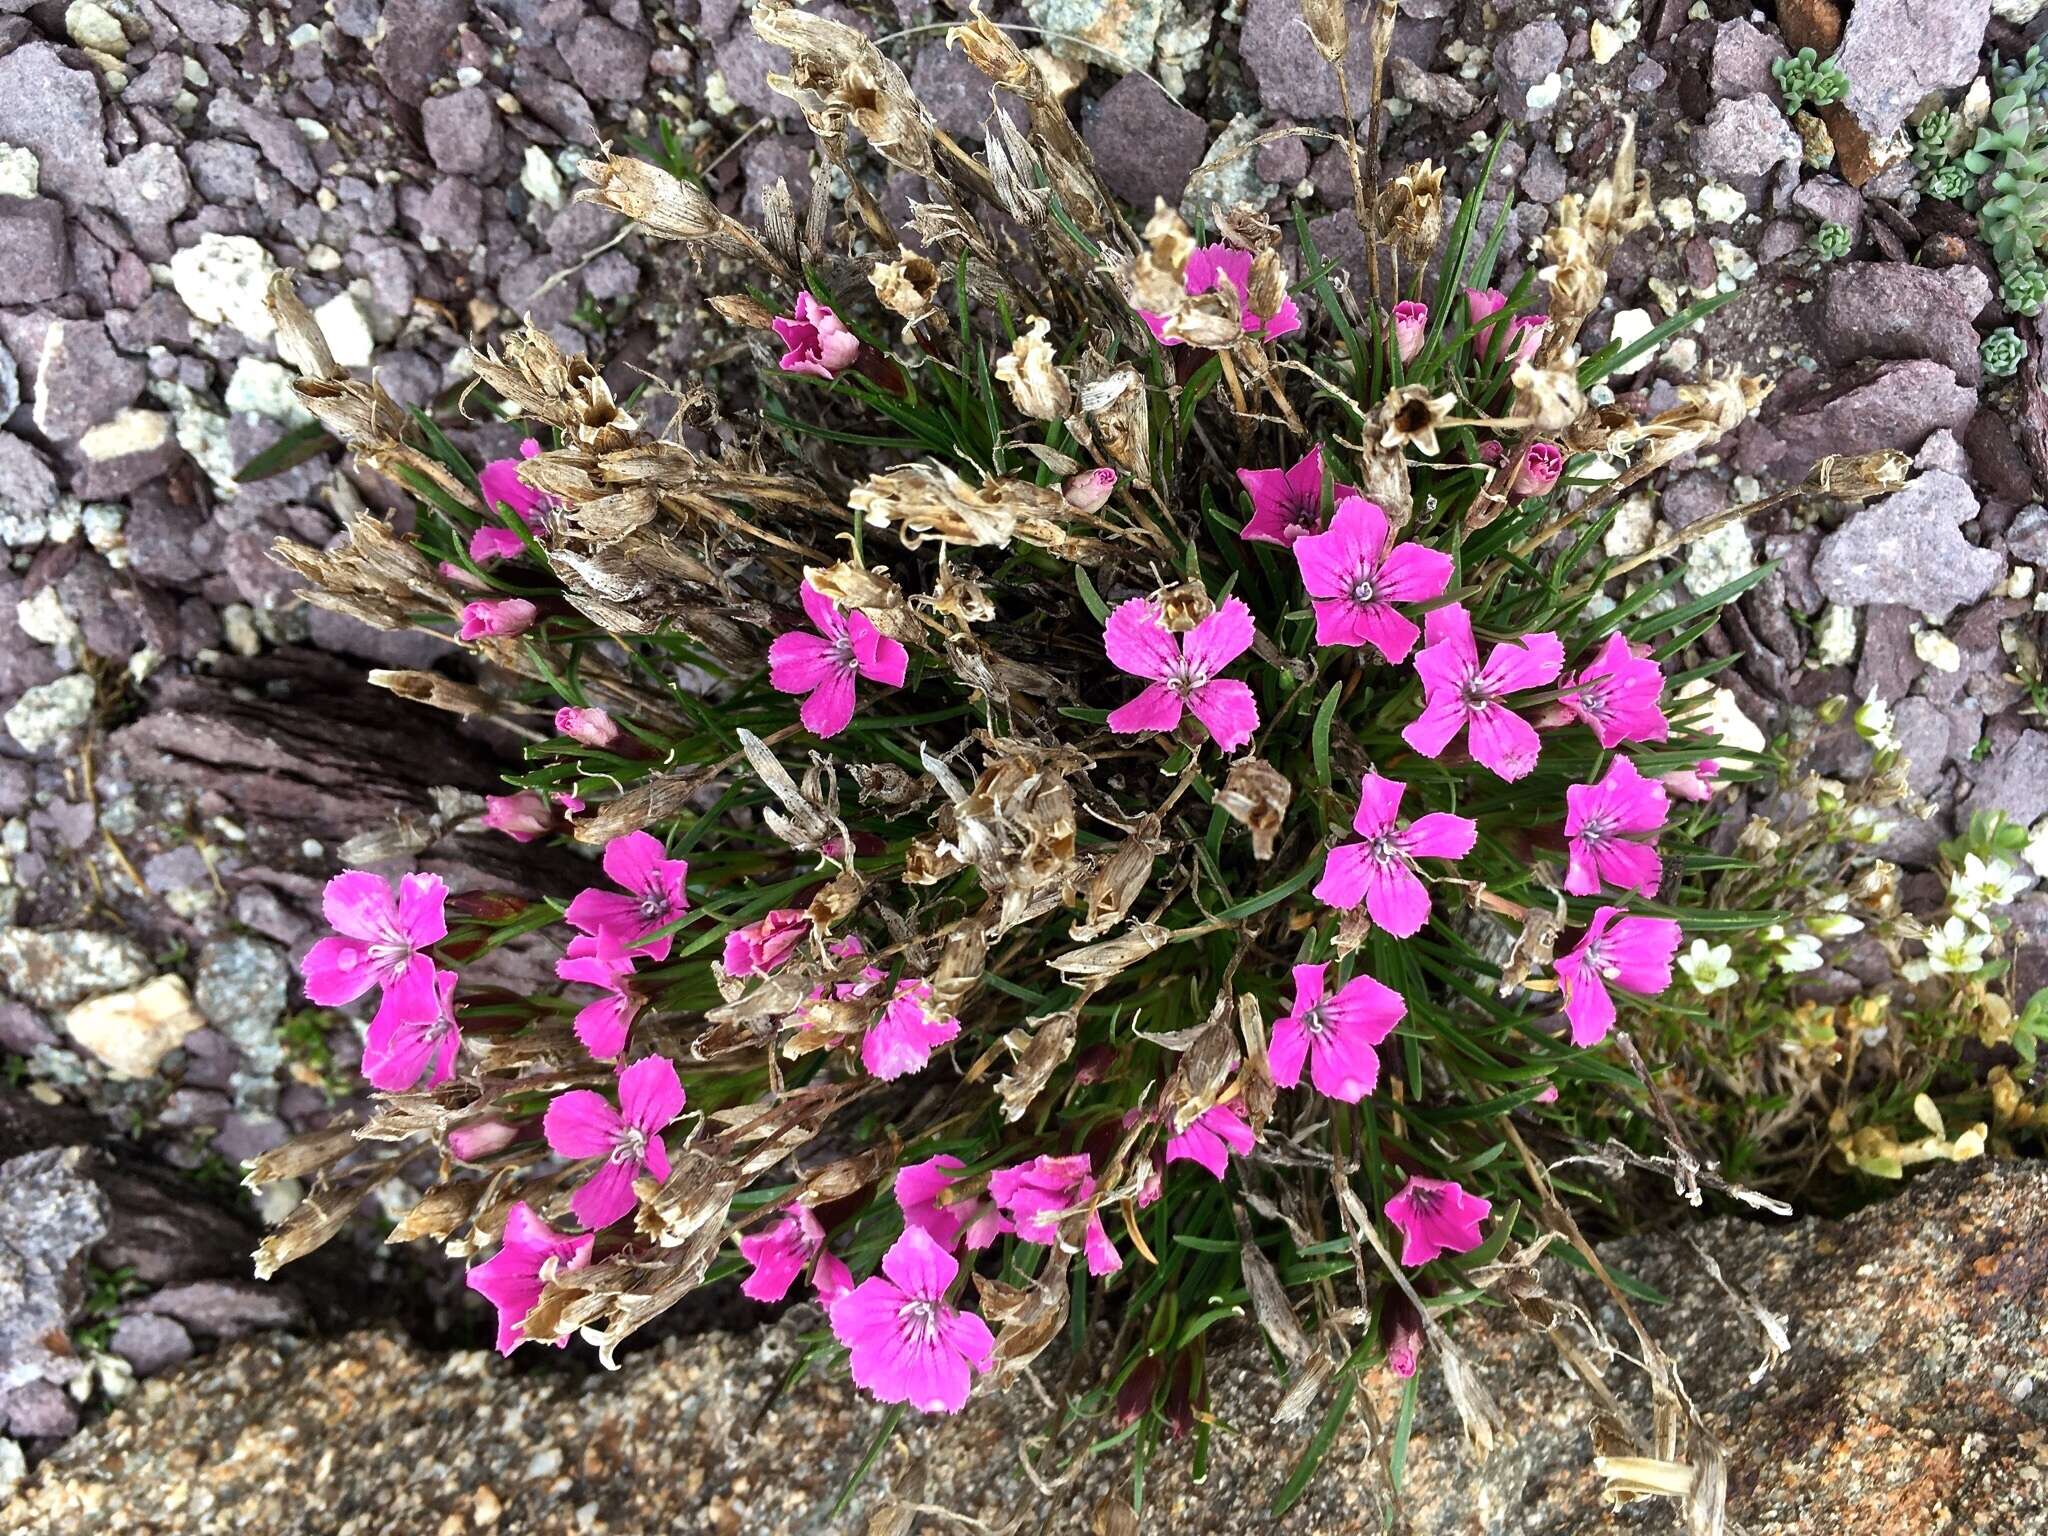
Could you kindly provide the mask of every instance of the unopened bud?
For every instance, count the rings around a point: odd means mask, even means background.
[[[1089,513],[1096,511],[1108,501],[1118,480],[1117,470],[1103,467],[1080,472],[1068,478],[1062,485],[1062,495],[1068,505],[1078,511]]]

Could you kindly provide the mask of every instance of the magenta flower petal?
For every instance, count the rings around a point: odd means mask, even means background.
[[[1541,747],[1539,734],[1525,719],[1496,703],[1484,710],[1469,713],[1468,746],[1473,759],[1509,782],[1528,776],[1538,763]]]
[[[899,688],[906,678],[908,653],[901,643],[880,633],[866,615],[856,610],[848,615],[848,631],[858,672],[864,679]]]
[[[1383,1208],[1388,1221],[1404,1236],[1400,1262],[1409,1268],[1429,1262],[1445,1252],[1469,1252],[1481,1245],[1480,1225],[1493,1209],[1489,1200],[1466,1192],[1458,1182],[1415,1176]]]
[[[1111,614],[1105,625],[1104,643],[1108,659],[1124,673],[1160,682],[1171,676],[1180,661],[1180,651],[1173,635],[1166,630],[1155,607],[1147,598],[1132,598],[1119,605]]]
[[[959,1020],[934,1014],[930,1007],[933,995],[928,984],[918,979],[903,982],[880,1018],[864,1035],[861,1051],[863,1065],[870,1074],[880,1080],[893,1080],[925,1069],[934,1050],[959,1036]]]
[[[1312,893],[1316,900],[1328,906],[1345,909],[1356,907],[1364,900],[1371,871],[1375,868],[1375,861],[1365,844],[1351,843],[1331,848],[1326,857],[1325,868]]]
[[[590,1235],[557,1234],[522,1202],[513,1204],[508,1213],[500,1249],[492,1258],[467,1270],[466,1285],[491,1303],[498,1313],[497,1350],[506,1355],[528,1340],[522,1325],[544,1293],[543,1272],[561,1275],[589,1264],[595,1239]],[[554,1341],[558,1347],[566,1346],[566,1336]]]
[[[605,1096],[593,1090],[580,1089],[559,1094],[549,1104],[544,1114],[543,1131],[550,1148],[558,1156],[575,1159],[610,1155],[624,1124],[617,1110]]]
[[[323,892],[323,912],[327,922],[337,933],[350,938],[367,941],[384,940],[398,932],[398,916],[390,884],[382,877],[368,872],[349,870],[336,875],[329,880]]]
[[[1154,684],[1144,689],[1138,696],[1110,713],[1106,723],[1113,732],[1128,734],[1174,730],[1180,723],[1185,707],[1181,698],[1162,684]]]
[[[412,1091],[425,1073],[425,1088],[432,1090],[450,1077],[462,1037],[453,1012],[453,992],[458,980],[456,972],[425,969],[386,991],[382,1003],[367,1030],[361,1070],[374,1087],[386,1092]]]
[[[305,992],[312,1002],[324,1007],[345,1005],[358,999],[377,983],[377,975],[367,945],[356,939],[329,935],[317,941],[300,963]]]
[[[1209,731],[1220,751],[1229,753],[1248,743],[1258,729],[1259,717],[1255,698],[1249,685],[1237,679],[1217,679],[1195,690],[1188,699],[1188,707]]]
[[[631,1213],[638,1203],[632,1186],[639,1170],[636,1164],[618,1161],[606,1161],[571,1194],[571,1209],[586,1228],[595,1231],[611,1225]]]
[[[1391,780],[1375,772],[1368,772],[1362,777],[1360,802],[1353,819],[1353,828],[1362,837],[1373,838],[1394,828],[1398,820],[1399,808],[1405,792],[1405,784]]]
[[[1447,812],[1426,814],[1410,824],[1402,836],[1402,848],[1410,857],[1461,858],[1470,852],[1476,841],[1477,825],[1472,819]]]
[[[855,709],[856,689],[852,669],[835,669],[807,696],[799,710],[799,717],[805,728],[822,738],[836,736],[850,723]]]
[[[769,649],[770,683],[777,691],[790,694],[809,693],[823,686],[842,669],[834,658],[833,643],[818,635],[790,630],[774,638]]]
[[[1182,638],[1182,658],[1187,665],[1211,677],[1220,672],[1252,645],[1255,633],[1250,611],[1242,599],[1228,598]]]
[[[675,1119],[685,1107],[686,1095],[673,1062],[666,1057],[650,1056],[633,1063],[619,1074],[620,1114],[627,1124],[647,1133],[656,1133]]]
[[[1411,937],[1427,923],[1432,904],[1427,887],[1415,871],[1404,863],[1374,863],[1368,872],[1365,884],[1364,897],[1368,913],[1374,922],[1393,937],[1402,938]]]

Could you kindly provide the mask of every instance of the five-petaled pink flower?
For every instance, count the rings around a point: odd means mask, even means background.
[[[1600,781],[1566,787],[1568,863],[1564,887],[1569,895],[1596,896],[1604,884],[1653,898],[1661,879],[1661,860],[1653,845],[1635,838],[1662,830],[1670,809],[1664,785],[1641,775],[1629,759],[1617,757]]]
[[[959,1310],[945,1298],[959,1271],[958,1262],[919,1227],[907,1227],[882,1259],[882,1274],[868,1278],[832,1303],[828,1313],[834,1335],[850,1349],[849,1368],[854,1382],[884,1403],[905,1403],[924,1412],[957,1412],[967,1401],[974,1372],[990,1370],[995,1342],[985,1322],[977,1315]]]
[[[585,745],[601,749],[611,747],[619,738],[620,730],[604,708],[566,706],[557,710],[554,720],[555,731]]]
[[[928,1065],[933,1050],[957,1037],[960,1031],[958,1019],[938,1012],[934,1005],[934,991],[924,979],[911,978],[901,981],[880,1017],[867,1031],[861,1043],[861,1059],[868,1073],[879,1080],[892,1080],[916,1073]]]
[[[631,984],[636,960],[617,929],[576,937],[556,965],[556,977],[565,982],[597,987],[604,995],[581,1009],[573,1020],[576,1036],[595,1059],[609,1061],[621,1055],[643,999]]]
[[[724,941],[721,966],[732,977],[765,976],[777,970],[788,961],[812,926],[806,909],[775,909],[752,923],[733,930]]]
[[[1316,444],[1290,468],[1238,469],[1235,474],[1252,500],[1253,513],[1239,534],[1243,540],[1290,546],[1300,537],[1320,531],[1323,527],[1325,473],[1320,444]],[[1357,488],[1340,482],[1334,486],[1334,497],[1339,503],[1360,494]]]
[[[1466,288],[1465,294],[1472,323],[1478,327],[1473,336],[1474,351],[1482,358],[1490,356],[1495,343],[1494,339],[1500,323],[1479,324],[1504,309],[1508,295],[1497,289],[1480,289]],[[1503,344],[1503,359],[1511,365],[1529,361],[1538,349],[1547,320],[1546,316],[1525,315],[1512,318]]]
[[[557,1275],[584,1268],[590,1263],[596,1238],[592,1233],[566,1235],[556,1232],[523,1202],[514,1203],[508,1210],[500,1250],[488,1260],[467,1270],[466,1285],[492,1303],[498,1314],[496,1349],[505,1356],[529,1340],[521,1325],[541,1299],[546,1283]],[[556,1347],[567,1347],[567,1334],[553,1340]]]
[[[1561,450],[1555,443],[1537,440],[1525,449],[1512,488],[1512,494],[1522,497],[1540,496],[1549,492],[1561,477],[1565,461]]]
[[[685,889],[688,868],[687,861],[667,859],[661,842],[642,830],[616,838],[606,845],[602,858],[604,873],[620,890],[585,889],[571,901],[564,915],[569,924],[585,934],[614,933],[625,949],[640,951],[657,960],[668,958],[674,936],[647,937],[681,919],[689,905]]]
[[[1397,820],[1405,785],[1369,771],[1362,780],[1360,803],[1352,825],[1363,841],[1338,845],[1327,856],[1325,871],[1314,890],[1314,898],[1334,907],[1353,908],[1363,901],[1373,922],[1394,937],[1409,938],[1428,921],[1431,905],[1427,888],[1413,866],[1418,857],[1458,859],[1469,853],[1476,839],[1476,821],[1448,812],[1431,812],[1402,827]]]
[[[467,604],[462,609],[458,639],[470,641],[485,637],[505,637],[516,636],[531,627],[538,617],[537,605],[527,600],[518,598],[480,599]]]
[[[1184,269],[1185,292],[1194,297],[1214,290],[1219,282],[1226,281],[1235,289],[1242,317],[1242,330],[1271,341],[1300,329],[1299,312],[1291,296],[1284,298],[1276,314],[1262,317],[1253,312],[1250,282],[1254,258],[1251,253],[1219,243],[1193,249]],[[1140,309],[1138,313],[1163,346],[1181,345],[1181,339],[1166,334],[1167,317]]]
[[[1427,757],[1437,758],[1461,730],[1467,730],[1470,756],[1506,781],[1521,779],[1534,769],[1541,751],[1538,731],[1503,702],[1510,694],[1553,682],[1563,665],[1562,646],[1554,632],[1535,633],[1495,645],[1483,663],[1478,656],[1469,614],[1460,603],[1429,611],[1425,618],[1425,644],[1414,660],[1426,696],[1422,714],[1401,732],[1406,743]]]
[[[907,1226],[921,1227],[943,1247],[950,1250],[961,1233],[989,1209],[988,1202],[978,1196],[947,1200],[940,1198],[965,1166],[960,1158],[945,1153],[919,1163],[902,1165],[897,1171],[893,1193]]]
[[[1254,631],[1250,611],[1242,600],[1232,597],[1182,636],[1170,632],[1150,598],[1130,598],[1111,613],[1104,632],[1107,657],[1123,672],[1148,680],[1149,685],[1135,698],[1109,714],[1107,722],[1112,731],[1124,734],[1175,730],[1190,710],[1227,754],[1248,742],[1258,727],[1257,704],[1248,683],[1219,677],[1221,671],[1252,645]]]
[[[1607,1036],[1616,1018],[1616,1007],[1609,990],[1610,982],[1634,994],[1654,996],[1670,986],[1672,959],[1681,941],[1680,925],[1674,920],[1623,914],[1619,907],[1599,906],[1578,947],[1553,962],[1573,1043],[1582,1046],[1597,1044]]]
[[[1479,1225],[1491,1212],[1491,1203],[1486,1198],[1468,1193],[1458,1182],[1412,1175],[1402,1190],[1386,1202],[1383,1209],[1388,1219],[1404,1238],[1399,1262],[1408,1267],[1421,1266],[1445,1252],[1467,1253],[1481,1244]]]
[[[1013,1223],[1019,1241],[1049,1246],[1059,1242],[1059,1217],[1087,1205],[1097,1188],[1087,1153],[1065,1156],[1042,1155],[1027,1162],[992,1172],[988,1191],[996,1208]],[[1106,1233],[1098,1211],[1090,1211],[1082,1246],[1089,1273],[1100,1276],[1118,1272],[1123,1260]]]
[[[789,631],[775,637],[769,652],[771,685],[782,693],[808,695],[799,713],[804,726],[820,737],[831,737],[844,730],[854,714],[856,678],[900,688],[906,677],[908,655],[902,643],[880,633],[861,610],[842,611],[831,599],[813,590],[807,581],[800,586],[801,603],[817,632]]]
[[[799,1204],[786,1207],[778,1222],[761,1232],[739,1236],[738,1246],[742,1255],[754,1268],[740,1287],[743,1295],[760,1302],[773,1303],[783,1301],[793,1283],[824,1251],[825,1232],[809,1207]]]
[[[383,1091],[400,1092],[413,1089],[424,1071],[427,1090],[437,1087],[451,1076],[462,1038],[453,1012],[453,991],[459,979],[456,971],[434,971],[431,986],[423,988],[409,985],[390,991],[367,1029],[360,1069],[373,1086]]]
[[[1247,1156],[1256,1144],[1256,1138],[1237,1103],[1211,1105],[1184,1130],[1166,1141],[1163,1161],[1168,1165],[1184,1160],[1194,1162],[1219,1180],[1225,1177],[1229,1155]]]
[[[1315,1089],[1330,1098],[1349,1103],[1359,1102],[1375,1088],[1380,1067],[1376,1050],[1406,1014],[1406,1004],[1399,994],[1375,979],[1364,975],[1354,977],[1331,996],[1326,990],[1327,963],[1294,965],[1295,1000],[1291,1011],[1275,1022],[1268,1059],[1275,1084],[1292,1088],[1299,1083],[1305,1062]]]
[[[1657,705],[1664,681],[1661,667],[1653,658],[1637,654],[1618,631],[1607,638],[1597,655],[1561,687],[1559,707],[1594,730],[1602,747],[1611,749],[1626,742],[1666,740],[1669,724]]]
[[[1392,307],[1391,320],[1397,355],[1403,364],[1411,363],[1421,351],[1426,339],[1430,310],[1427,304],[1417,301],[1399,301]]]
[[[792,317],[773,317],[770,325],[787,349],[780,361],[782,371],[801,373],[830,380],[852,365],[858,356],[860,344],[831,308],[818,302],[807,289],[798,293]]]
[[[499,832],[521,843],[527,843],[553,829],[555,819],[546,799],[533,789],[522,789],[510,795],[485,797],[485,811],[481,822],[486,829]]]
[[[527,484],[517,475],[520,460],[536,458],[542,450],[537,440],[529,438],[520,443],[520,459],[506,458],[487,462],[478,477],[487,510],[505,506],[530,529],[545,528],[544,510],[554,505],[553,499]],[[469,558],[478,564],[522,555],[526,546],[517,531],[497,523],[488,522],[473,531],[469,546]]]
[[[643,1169],[659,1182],[668,1178],[671,1164],[660,1132],[680,1114],[687,1099],[673,1063],[667,1057],[649,1056],[623,1069],[617,1076],[618,1107],[596,1090],[575,1090],[558,1095],[548,1104],[543,1123],[545,1138],[556,1155],[569,1159],[603,1159],[597,1168],[571,1195],[571,1208],[590,1230],[605,1227],[631,1212],[636,1204],[633,1182]]]
[[[1423,602],[1442,595],[1454,568],[1449,555],[1412,542],[1389,545],[1389,524],[1385,512],[1376,504],[1353,495],[1340,502],[1328,531],[1299,538],[1292,548],[1315,612],[1317,644],[1328,646],[1371,644],[1390,664],[1405,661],[1420,632],[1412,620],[1395,610],[1394,604]]]
[[[446,886],[438,875],[409,873],[400,878],[396,894],[383,876],[350,869],[328,880],[323,897],[324,914],[335,933],[316,942],[300,964],[308,998],[319,1006],[340,1006],[354,1001],[375,985],[383,990],[382,1008],[392,1006],[394,993],[429,997],[437,969],[424,951],[446,937]]]

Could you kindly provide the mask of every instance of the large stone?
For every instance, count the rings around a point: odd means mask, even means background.
[[[830,1372],[785,1387],[798,1327],[784,1323],[764,1332],[666,1339],[606,1375],[515,1370],[482,1352],[438,1354],[378,1333],[307,1345],[279,1339],[237,1344],[144,1386],[38,1468],[3,1515],[10,1536],[73,1536],[84,1529],[198,1536],[231,1510],[238,1536],[309,1531],[494,1529],[536,1536],[576,1531],[751,1530],[810,1536],[861,1529],[883,1499],[918,1502],[997,1529],[1022,1516],[1031,1530],[1088,1531],[1097,1502],[1127,1487],[1121,1456],[1079,1457],[1072,1479],[1033,1486],[1017,1448],[1045,1430],[1046,1407],[1028,1391],[980,1392],[963,1415],[907,1419],[839,1515],[833,1501],[868,1451],[884,1411]],[[2038,1272],[2048,1233],[2048,1168],[2008,1161],[1937,1170],[1846,1220],[1775,1225],[1724,1217],[1608,1246],[1608,1264],[1670,1300],[1640,1307],[1726,1459],[1729,1527],[1762,1536],[1960,1532],[2032,1536],[2040,1530],[2039,1409],[2030,1401],[2048,1343]],[[1406,1528],[1420,1536],[1527,1536],[1679,1528],[1668,1504],[1617,1521],[1594,1466],[1596,1402],[1560,1367],[1554,1344],[1503,1307],[1465,1311],[1449,1324],[1482,1388],[1509,1409],[1490,1456],[1472,1456],[1429,1356],[1402,1489]],[[1215,1438],[1199,1485],[1185,1445],[1163,1447],[1147,1468],[1145,1528],[1191,1535],[1360,1536],[1385,1530],[1376,1468],[1402,1384],[1378,1369],[1357,1386],[1376,1412],[1343,1414],[1320,1472],[1284,1518],[1269,1509],[1333,1398],[1328,1388],[1291,1424],[1275,1419],[1284,1383],[1257,1348],[1223,1327],[1209,1335],[1210,1410],[1236,1432]],[[1605,1382],[1638,1427],[1650,1424],[1648,1398],[1624,1323],[1583,1277],[1550,1260],[1541,1274],[1580,1356],[1609,1361]],[[1772,1363],[1756,1318],[1721,1287],[1723,1276],[1786,1332],[1790,1352]],[[1100,1428],[1089,1423],[1060,1440],[1061,1453],[1078,1452]],[[1584,1305],[1602,1338],[1570,1319]]]
[[[1824,390],[1771,424],[1782,446],[1783,458],[1777,466],[1792,478],[1802,477],[1821,459],[1831,454],[1856,454],[1891,449],[1915,454],[1935,430],[1964,431],[1977,408],[1976,391],[1959,383],[1950,368],[1936,362],[1912,360],[1846,369]]]
[[[35,929],[0,927],[0,989],[44,1010],[64,1009],[88,997],[139,985],[152,971],[147,956],[135,941],[127,936],[82,929]]]
[[[1026,12],[1043,32],[1046,47],[1061,58],[1104,66],[1119,73],[1151,69],[1166,9],[1166,0],[1024,0]]]
[[[1240,47],[1242,59],[1267,110],[1300,119],[1341,118],[1343,106],[1335,72],[1318,51],[1301,15],[1300,0],[1250,0],[1245,11]],[[1370,7],[1347,3],[1349,38],[1345,60],[1353,113],[1361,115],[1368,109],[1371,73]]]
[[[85,1255],[107,1233],[107,1202],[87,1174],[88,1150],[75,1146],[31,1152],[0,1163],[0,1394],[34,1382],[67,1380],[77,1369],[76,1355],[67,1338],[69,1320],[81,1298]],[[0,1512],[0,1527],[9,1524]]]
[[[275,259],[251,237],[205,232],[190,246],[179,250],[170,261],[174,289],[194,317],[208,323],[228,323],[252,341],[265,342],[275,333],[275,321],[264,304],[270,278],[277,270]]]
[[[0,196],[0,269],[7,273],[6,300],[11,303],[40,303],[58,298],[68,291],[70,280],[70,254],[62,205],[50,198],[28,198]]]
[[[1857,0],[1850,9],[1837,60],[1849,82],[1844,104],[1871,138],[1882,138],[1896,131],[1929,94],[1965,86],[1977,76],[1990,12],[1990,0]]]
[[[1689,150],[1694,168],[1703,176],[1745,187],[1759,186],[1780,164],[1798,164],[1803,146],[1779,107],[1768,94],[1760,93],[1718,103],[1690,141]]]
[[[57,196],[70,206],[105,204],[108,164],[99,87],[90,71],[65,66],[53,45],[36,40],[0,57],[0,141],[32,151],[39,162],[41,191]]]
[[[51,752],[69,745],[90,721],[95,704],[96,689],[92,679],[82,672],[76,672],[28,689],[0,717],[0,721],[21,749],[32,754]]]
[[[1978,501],[1965,480],[1939,470],[1922,473],[1894,495],[1854,511],[1845,525],[1823,540],[1811,566],[1815,581],[1827,600],[1846,605],[1896,604],[1944,620],[1958,606],[1978,600],[2003,578],[2007,561],[2001,552],[1974,547],[1962,534],[1959,525],[1978,516]]]
[[[136,1080],[154,1076],[164,1056],[207,1022],[198,1012],[182,977],[163,974],[135,989],[89,999],[72,1007],[64,1017],[65,1028],[75,1041],[117,1075]]]
[[[1783,44],[1744,18],[1721,23],[1714,37],[1708,81],[1710,91],[1715,100],[1726,100],[1760,93],[1773,94],[1778,90],[1771,66],[1788,55]]]
[[[1970,794],[1957,806],[1957,823],[1964,826],[1977,814],[1999,812],[2022,825],[2030,826],[2048,813],[2048,731],[2028,730],[2015,737],[2007,746],[1995,751],[1978,767]]]
[[[1170,97],[1148,77],[1129,73],[1102,95],[1082,132],[1104,179],[1114,193],[1136,208],[1143,220],[1162,197],[1170,208],[1178,205],[1189,178],[1202,159],[1207,137],[1205,120]]]
[[[69,440],[109,420],[140,396],[145,380],[143,365],[116,352],[102,323],[96,321],[56,320],[46,330],[35,383],[33,417],[37,429],[54,441]]]
[[[434,80],[448,67],[447,50],[470,11],[468,0],[389,0],[382,8],[381,34],[371,50],[380,76],[395,97],[408,104],[420,105]]]
[[[1819,340],[1824,355],[1835,364],[1849,364],[1866,358],[1893,359],[1927,358],[1945,365],[1960,384],[1976,385],[1980,378],[1979,342],[1968,297],[1945,272],[1894,262],[1854,262],[1835,267],[1828,276]]]
[[[502,133],[498,114],[490,93],[481,87],[471,87],[427,99],[421,106],[422,128],[429,154],[437,169],[452,175],[471,175],[495,169],[502,152]]]
[[[588,98],[624,102],[637,101],[644,92],[652,48],[644,39],[600,15],[587,15],[571,37],[558,46],[577,86]]]
[[[1507,32],[1496,45],[1493,58],[1503,113],[1519,121],[1545,116],[1555,107],[1559,93],[1554,79],[1564,59],[1568,41],[1564,29],[1555,19],[1545,17]]]

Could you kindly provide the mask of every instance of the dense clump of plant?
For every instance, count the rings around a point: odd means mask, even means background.
[[[420,500],[414,535],[359,515],[338,549],[280,546],[323,604],[374,624],[454,634],[485,665],[480,685],[415,671],[374,674],[405,696],[514,728],[531,745],[486,826],[602,851],[585,887],[538,902],[358,871],[337,877],[304,981],[315,1004],[376,999],[363,1056],[374,1112],[262,1159],[253,1179],[314,1175],[310,1194],[264,1249],[266,1271],[327,1239],[367,1191],[410,1167],[435,1179],[393,1236],[442,1242],[497,1311],[500,1348],[585,1336],[602,1357],[698,1287],[733,1275],[756,1300],[817,1299],[806,1368],[843,1368],[893,1412],[948,1412],[1066,1343],[1064,1386],[1037,1460],[1047,1466],[1122,1446],[1135,1465],[1182,1435],[1206,1455],[1211,1344],[1249,1315],[1291,1382],[1281,1416],[1323,1418],[1282,1500],[1297,1496],[1372,1363],[1408,1376],[1437,1359],[1472,1434],[1487,1439],[1500,1414],[1443,1327],[1447,1315],[1491,1293],[1530,1303],[1531,1253],[1562,1240],[1636,1316],[1579,1229],[1617,1197],[1548,1170],[1599,1145],[1666,1160],[1691,1198],[1717,1177],[1682,1148],[1635,1037],[1700,1012],[1671,969],[1689,940],[1751,933],[1784,913],[1705,901],[1716,785],[1747,768],[1705,725],[1720,663],[1694,653],[1719,608],[1763,573],[1693,596],[1647,566],[1723,518],[1616,561],[1602,542],[1630,488],[1741,424],[1765,390],[1735,373],[1680,387],[1678,406],[1645,421],[1600,400],[1600,380],[1698,315],[1586,358],[1576,344],[1619,241],[1649,216],[1627,134],[1607,181],[1561,203],[1545,243],[1548,311],[1490,286],[1509,221],[1482,230],[1477,186],[1447,228],[1441,170],[1352,162],[1375,263],[1364,295],[1248,207],[1198,235],[1165,207],[1134,229],[1028,60],[980,19],[951,35],[1010,101],[976,159],[936,129],[894,65],[848,28],[765,4],[753,24],[794,61],[772,84],[799,105],[847,190],[839,229],[824,174],[801,212],[782,194],[755,231],[656,166],[601,156],[583,195],[741,274],[718,309],[759,336],[759,413],[692,385],[665,425],[534,330],[474,359],[478,381],[534,432],[522,458],[470,469],[431,424],[335,366],[288,287],[272,297],[308,409]],[[1656,1433],[1616,1427],[1674,1492],[1721,1474],[1677,1382],[1644,1336],[1661,1409]],[[472,977],[494,950],[550,943],[562,990],[523,996]],[[909,250],[854,143],[926,181]],[[1897,483],[1888,456],[1823,465],[1827,490],[1851,497]]]
[[[2043,183],[2048,177],[2048,63],[2037,44],[2016,64],[1993,59],[1991,101],[1970,135],[1971,122],[1942,104],[1927,108],[1914,124],[1913,162],[1921,170],[1920,188],[1937,199],[1961,202],[1978,215],[1980,230],[2000,273],[2001,303],[2011,312],[2032,317],[2048,303],[2048,269],[2041,258],[2048,247],[2048,200],[2044,200]]]
[[[1841,101],[1847,93],[1848,81],[1843,68],[1834,57],[1822,61],[1813,47],[1804,47],[1794,55],[1772,61],[1771,71],[1780,88],[1784,111],[1794,115],[1808,106],[1827,106]]]

